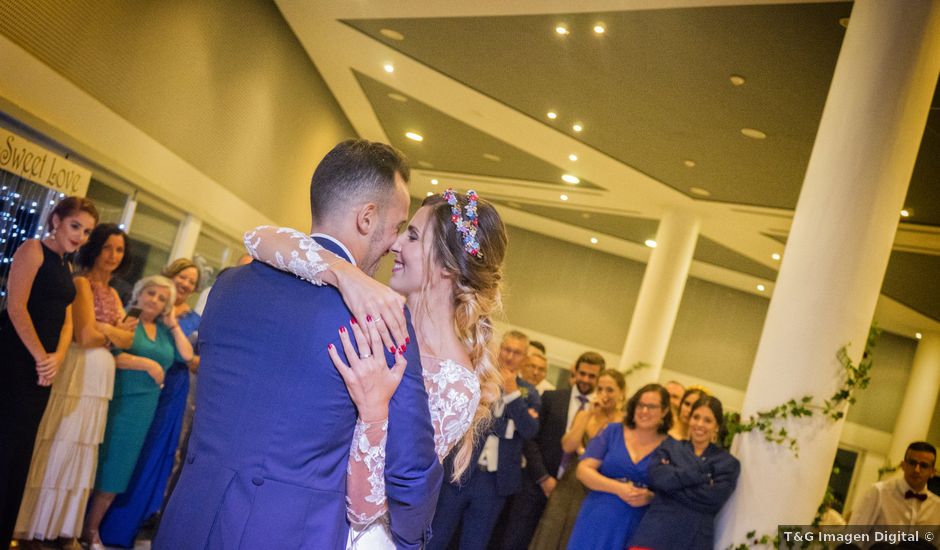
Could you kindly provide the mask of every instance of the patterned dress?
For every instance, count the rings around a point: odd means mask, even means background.
[[[395,548],[390,533],[384,483],[385,453],[388,422],[365,423],[358,419],[353,436],[347,472],[347,515],[351,524],[346,548],[361,550],[391,550]],[[462,438],[470,427],[480,400],[480,384],[474,372],[451,359],[446,359],[435,364],[423,364],[423,375],[434,434],[436,452],[440,462]],[[323,284],[320,275],[329,265],[321,258],[322,247],[310,236],[291,229],[263,226],[245,234],[245,246],[252,257],[318,285]]]
[[[87,503],[94,484],[99,446],[103,439],[108,408],[114,386],[115,364],[113,355],[106,347],[82,348],[73,343],[54,381],[49,402],[40,425],[27,484],[15,529],[16,537],[24,539],[54,539],[58,537],[76,537],[80,535]],[[120,305],[116,294],[109,286],[91,282],[95,320],[113,325],[119,321]]]

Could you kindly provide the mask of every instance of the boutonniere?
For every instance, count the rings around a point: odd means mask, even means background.
[[[521,398],[528,399],[529,394],[529,391],[528,387],[522,386],[519,387],[519,389],[521,394]]]

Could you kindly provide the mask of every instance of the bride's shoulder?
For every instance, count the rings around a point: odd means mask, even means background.
[[[474,391],[479,391],[479,382],[475,374],[470,366],[459,361],[452,358],[440,359],[436,361],[436,369],[425,369],[425,376],[429,378],[439,386],[448,386],[463,385]]]

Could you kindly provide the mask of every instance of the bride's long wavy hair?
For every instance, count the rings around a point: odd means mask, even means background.
[[[480,385],[480,402],[470,427],[453,451],[453,480],[457,481],[469,465],[475,441],[486,433],[491,421],[493,403],[499,398],[501,379],[489,345],[494,333],[492,317],[502,311],[501,286],[503,277],[502,267],[508,243],[506,229],[498,213],[491,204],[481,199],[477,200],[477,237],[480,255],[472,255],[465,250],[462,234],[458,231],[452,219],[451,205],[440,195],[433,195],[423,200],[422,207],[430,207],[428,227],[432,228],[431,256],[428,260],[444,270],[453,280],[454,330],[466,347]],[[457,194],[457,204],[463,218],[468,200],[467,195]]]

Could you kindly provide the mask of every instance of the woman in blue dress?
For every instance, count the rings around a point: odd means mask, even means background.
[[[102,521],[99,532],[102,541],[107,545],[131,548],[143,522],[160,510],[179,442],[190,384],[190,369],[198,365],[198,356],[194,356],[190,361],[175,361],[166,373],[164,383],[153,419],[132,476],[125,492],[117,496]],[[195,263],[188,259],[182,258],[171,262],[161,273],[175,285],[175,300],[173,311],[179,325],[186,337],[191,338],[198,328],[201,316],[192,310],[186,302],[198,285],[201,273]]]
[[[689,440],[677,441],[670,438],[654,453],[649,471],[650,487],[656,494],[629,546],[636,550],[678,548],[694,550],[711,550],[714,546],[714,518],[734,491],[740,468],[738,460],[714,443],[723,423],[723,409],[719,399],[707,396],[699,399],[692,407],[689,424]]]
[[[108,411],[108,417],[104,440],[99,451],[99,460],[94,493],[86,519],[84,538],[92,550],[104,550],[99,535],[99,529],[102,519],[117,495],[126,491],[156,410],[166,370],[176,361],[189,361],[193,355],[192,346],[174,316],[175,287],[171,280],[155,274],[135,284],[132,301],[139,310],[139,320],[131,347],[125,350],[115,350],[116,374],[112,401]]]
[[[578,465],[577,478],[591,491],[583,502],[568,545],[568,550],[623,549],[635,530],[654,495],[648,488],[648,470],[653,452],[665,441],[672,422],[669,395],[666,389],[658,384],[650,384],[643,387],[628,400],[624,423],[611,423],[589,443]]]

